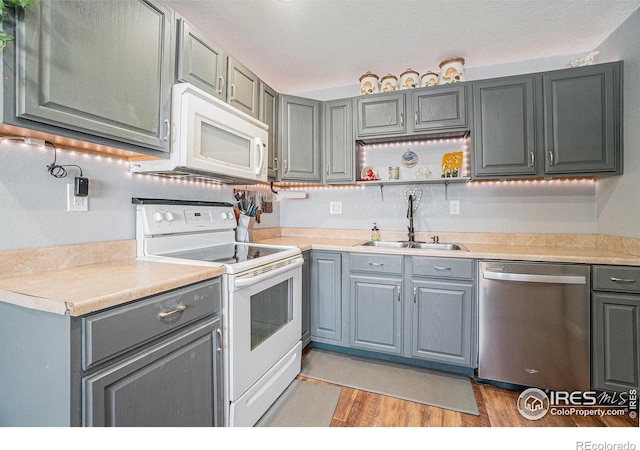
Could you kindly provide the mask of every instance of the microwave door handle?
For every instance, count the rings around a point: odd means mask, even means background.
[[[256,138],[254,142],[256,152],[259,154],[259,163],[255,171],[256,175],[259,175],[261,173],[264,160],[263,142],[260,138]]]

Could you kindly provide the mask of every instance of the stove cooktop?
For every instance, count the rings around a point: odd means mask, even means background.
[[[282,248],[278,248],[257,246],[249,244],[232,243],[197,249],[165,254],[162,256],[190,260],[209,262],[225,264],[236,264],[284,252],[288,249]]]

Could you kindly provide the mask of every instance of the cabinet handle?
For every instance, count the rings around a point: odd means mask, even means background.
[[[553,151],[549,150],[548,152],[549,158],[549,165],[552,166],[554,165],[554,158]]]
[[[435,271],[436,270],[443,271],[450,271],[451,269],[451,267],[438,266],[434,266]]]
[[[418,125],[418,114],[417,110],[414,114],[414,122],[417,127]]]
[[[223,91],[225,83],[225,80],[223,76],[221,74],[218,78],[218,94],[221,94]]]
[[[172,316],[183,312],[186,308],[186,306],[182,305],[180,305],[174,309],[170,311],[164,311],[159,313],[158,316],[159,319],[165,319]]]
[[[401,302],[401,290],[402,290],[401,286],[398,286],[398,291],[397,298],[398,302]]]
[[[288,171],[288,164],[286,158],[284,161],[284,173],[285,175]]]
[[[223,346],[223,340],[222,333],[221,329],[217,328],[215,331],[218,336],[218,342],[219,344],[216,349],[218,353],[219,352],[222,352]]]
[[[330,175],[330,166],[331,165],[327,164],[326,169],[326,175]]]
[[[276,158],[273,159],[274,165],[273,167],[274,169],[275,176],[277,179],[278,175],[278,159]]]
[[[530,152],[530,167],[534,167],[535,165],[535,154],[534,152]]]
[[[384,263],[380,263],[370,262],[368,263],[370,266],[374,266],[379,267],[384,266]]]
[[[231,84],[231,94],[229,100],[229,101],[233,101],[234,100],[235,92],[235,84]]]
[[[404,114],[402,113],[400,113],[400,126],[403,127],[404,125]]]
[[[623,283],[635,283],[636,281],[635,279],[619,278],[615,277],[611,277],[610,280],[614,282]]]
[[[417,295],[417,289],[415,286],[413,289],[413,302],[416,303]]]
[[[171,127],[170,122],[168,119],[164,119],[164,123],[166,126],[166,133],[164,137],[163,138],[164,141],[168,141],[169,140],[170,132]]]

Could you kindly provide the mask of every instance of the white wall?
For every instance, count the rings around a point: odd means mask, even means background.
[[[623,92],[624,106],[624,176],[599,180],[596,184],[596,229],[598,233],[636,238],[640,238],[640,10],[638,10],[607,38],[597,49],[602,53],[598,56],[604,61],[613,60],[624,60],[624,88]]]
[[[216,201],[229,201],[233,199],[232,188],[172,182],[155,177],[129,174],[128,163],[110,159],[85,156],[67,151],[58,151],[58,164],[78,164],[90,181],[89,212],[66,212],[66,183],[73,183],[73,178],[80,173],[74,168],[68,168],[70,174],[65,178],[57,179],[48,174],[46,167],[53,161],[53,149],[39,149],[22,144],[2,143],[0,147],[0,250],[61,245],[135,238],[135,206],[131,202],[131,197],[171,198]]]

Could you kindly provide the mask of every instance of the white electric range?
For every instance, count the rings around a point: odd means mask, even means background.
[[[139,259],[170,263],[224,267],[223,284],[223,296],[225,375],[225,424],[229,426],[253,426],[264,413],[300,372],[302,347],[301,338],[302,257],[299,248],[291,246],[277,246],[235,242],[236,221],[232,204],[227,203],[140,198],[131,200],[136,206],[136,235],[137,255]]]

